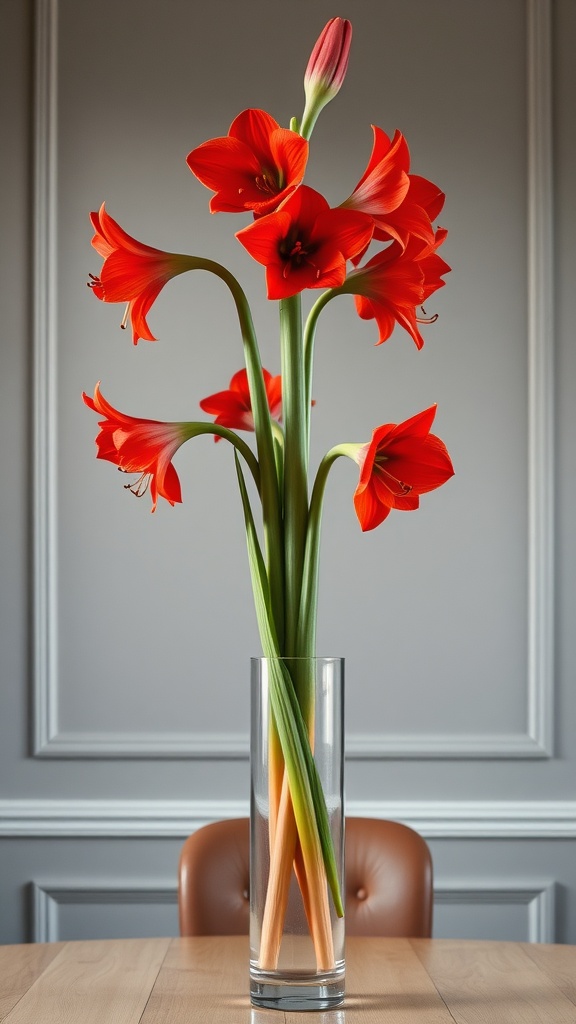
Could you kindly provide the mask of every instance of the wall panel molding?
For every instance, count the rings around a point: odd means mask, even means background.
[[[172,801],[80,800],[15,800],[0,800],[0,839],[23,837],[45,839],[68,838],[184,838],[192,831],[211,821],[249,815],[248,800],[221,801],[211,800]],[[440,802],[348,801],[347,814],[397,820],[409,825],[429,839],[475,839],[479,840],[506,839],[576,839],[576,801],[450,801]]]
[[[503,880],[490,881],[484,882],[474,881],[469,884],[460,882],[445,884],[440,882],[434,884],[434,905],[483,906],[490,905],[510,907],[519,905],[527,907],[527,933],[525,941],[547,943],[556,941],[555,905],[556,882],[529,881],[509,883]]]
[[[160,883],[153,881],[129,885],[122,882],[108,882],[66,883],[33,881],[31,885],[32,893],[32,942],[60,942],[59,911],[62,906],[71,905],[86,907],[91,905],[120,906],[139,904],[143,906],[164,905],[177,906],[177,886],[172,882]],[[527,907],[527,931],[524,942],[555,942],[554,882],[543,883],[529,880],[522,883],[493,880],[486,883],[482,882],[435,884],[434,905],[491,905],[503,907],[521,905]]]
[[[527,0],[527,14],[528,204],[527,212],[528,384],[528,732],[545,751],[553,752],[554,606],[554,286],[553,211],[552,39],[551,0]]]
[[[41,883],[36,881],[31,883],[32,897],[32,925],[31,930],[33,942],[51,942],[60,940],[59,909],[65,905],[87,906],[94,905],[108,905],[121,906],[137,904],[143,906],[166,905],[177,906],[177,889],[174,883],[165,883],[149,882],[136,885],[128,885],[121,883],[104,884],[100,883],[66,884]]]
[[[526,0],[527,76],[526,97],[528,121],[527,174],[528,196],[527,286],[528,304],[528,389],[527,393],[528,451],[528,590],[526,598],[528,643],[524,720],[513,734],[369,734],[349,736],[347,756],[352,759],[404,758],[481,759],[543,758],[552,756],[554,708],[553,679],[553,294],[552,229],[551,0]],[[34,715],[33,753],[34,757],[77,758],[204,758],[248,758],[248,738],[241,734],[89,732],[64,732],[59,727],[58,636],[57,578],[58,574],[57,521],[57,233],[58,75],[58,0],[36,0],[34,143],[35,147],[34,220]]]

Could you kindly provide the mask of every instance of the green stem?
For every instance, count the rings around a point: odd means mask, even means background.
[[[310,428],[310,420],[313,394],[312,390],[314,347],[315,336],[317,323],[320,313],[334,295],[333,290],[328,290],[319,297],[309,312],[305,326],[303,343],[304,351],[304,370],[306,394],[306,408],[305,412],[306,418],[307,450],[309,450]]]
[[[327,99],[321,106],[315,108],[306,104],[306,108],[303,113],[299,129],[299,134],[305,139],[309,141],[317,119],[321,111],[328,101]]]
[[[255,426],[260,472],[260,495],[262,506],[263,525],[273,613],[279,637],[283,637],[284,609],[284,561],[281,498],[279,489],[271,418],[262,371],[262,365],[250,309],[245,293],[236,279],[226,268],[217,262],[199,257],[190,257],[190,269],[201,269],[216,275],[228,286],[236,306],[242,337]]]
[[[335,460],[339,457],[349,455],[359,446],[342,444],[333,448],[325,455],[318,468],[311,496],[306,541],[302,593],[298,624],[298,644],[303,656],[312,657],[316,644],[317,604],[319,569],[319,556],[323,499],[329,472]]]
[[[307,397],[304,368],[300,294],[280,301],[280,329],[282,360],[282,401],[285,441],[284,470],[284,507],[285,618],[284,653],[288,656],[298,656],[296,631],[301,592],[308,510],[308,466]]]
[[[258,462],[252,450],[242,438],[233,431],[220,425],[213,423],[208,423],[201,421],[196,421],[188,424],[191,429],[190,438],[206,434],[216,435],[230,442],[235,448],[244,458],[252,474],[259,493],[260,493],[260,471]]]
[[[237,455],[235,461],[244,512],[249,560],[258,623],[265,657],[269,659],[270,675],[270,700],[273,719],[276,724],[285,764],[298,832],[305,861],[306,875],[313,881],[318,878],[314,867],[322,858],[338,916],[343,916],[343,908],[325,798],[308,737],[308,725],[304,719],[300,702],[284,659],[279,654],[279,647],[272,614],[268,579],[256,533],[248,495]]]

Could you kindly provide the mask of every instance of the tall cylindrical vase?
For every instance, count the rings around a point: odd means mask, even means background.
[[[335,886],[344,901],[344,812],[343,807],[344,723],[344,660],[339,658],[295,658],[277,659],[253,658],[252,663],[251,728],[250,992],[253,1005],[284,1010],[324,1010],[341,1004],[344,997],[344,918],[337,913],[334,897]],[[294,806],[276,719],[278,713],[277,688],[287,679],[288,700],[297,700],[315,768],[311,774],[320,783],[333,856],[336,882],[328,883],[323,856],[312,858],[300,832],[302,811]]]

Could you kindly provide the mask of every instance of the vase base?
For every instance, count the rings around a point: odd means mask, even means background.
[[[309,976],[283,971],[275,975],[252,968],[250,974],[250,996],[252,1004],[257,1007],[291,1011],[328,1010],[342,1005],[345,992],[345,974],[343,966],[320,976]]]

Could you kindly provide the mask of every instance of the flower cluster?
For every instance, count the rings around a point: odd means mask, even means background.
[[[211,212],[252,213],[253,222],[235,233],[238,240],[255,260],[265,267],[267,295],[270,300],[288,299],[308,289],[326,289],[321,305],[338,294],[353,294],[359,317],[376,321],[379,345],[388,340],[397,324],[408,332],[419,349],[425,344],[419,325],[435,320],[424,315],[424,302],[445,283],[442,278],[450,269],[437,251],[448,235],[445,229],[432,226],[444,206],[444,193],[430,181],[410,172],[410,153],[404,136],[397,130],[392,139],[381,128],[374,126],[372,152],[364,173],[347,199],[332,208],[324,196],[303,183],[310,146],[302,131],[307,123],[310,131],[322,107],[340,90],[348,63],[352,27],[344,19],[331,19],[316,43],[305,76],[306,107],[300,128],[282,128],[270,114],[260,109],[246,109],[234,119],[227,135],[203,143],[188,153],[187,164],[196,177],[214,193],[209,203]],[[146,317],[159,292],[172,277],[197,268],[206,260],[160,250],[136,241],[107,213],[104,203],[91,217],[95,232],[92,245],[105,260],[99,277],[90,278],[91,290],[103,301],[128,303],[122,325],[131,324],[133,340],[155,340]],[[232,377],[229,388],[201,401],[200,407],[230,429],[254,430],[254,419],[247,372],[244,368]],[[105,456],[127,471],[139,471],[153,481],[153,509],[157,492],[172,503],[181,500],[179,487],[165,491],[163,467],[167,453],[174,454],[173,424],[166,424],[166,443],[157,429],[157,462],[151,461],[149,448],[144,445],[139,466],[137,452],[126,461],[124,439]],[[367,513],[366,465],[361,461],[361,478],[353,501],[364,531],[380,523],[391,508],[417,508],[418,471],[406,464],[403,469],[411,499],[390,504],[374,481],[369,493],[379,504],[379,514]],[[268,407],[275,423],[281,420],[281,378],[263,370]],[[435,486],[445,481],[453,470],[445,452]],[[378,251],[363,263],[371,243],[379,245]],[[111,438],[119,436],[106,424],[103,428]],[[414,417],[396,428],[406,432]],[[381,441],[379,463],[387,458]]]
[[[436,319],[425,314],[424,304],[442,285],[449,268],[438,253],[447,232],[434,224],[444,205],[444,194],[434,183],[412,172],[405,136],[373,126],[372,150],[365,170],[347,198],[335,206],[305,182],[310,136],[319,113],[341,88],[348,64],[352,27],[346,19],[334,18],[326,26],[313,49],[304,78],[305,106],[301,120],[283,127],[264,109],[246,109],[234,118],[227,134],[199,144],[187,155],[188,168],[212,193],[209,211],[248,215],[250,221],[236,232],[236,239],[265,272],[267,298],[279,305],[281,374],[275,376],[262,365],[249,303],[236,278],[221,264],[201,257],[163,251],[135,240],[110,215],[104,205],[90,216],[95,231],[92,244],[104,261],[99,277],[91,276],[90,287],[100,301],[127,304],[121,326],[131,326],[133,342],[155,340],[146,318],[161,289],[177,274],[200,270],[216,275],[228,289],[237,312],[245,366],[231,377],[229,387],[201,400],[200,407],[215,420],[166,423],[124,415],[108,403],[97,385],[93,397],[82,395],[87,406],[100,415],[97,455],[138,478],[126,487],[139,496],[150,488],[153,512],[160,496],[171,504],[182,501],[180,483],[171,459],[184,442],[203,433],[228,441],[233,448],[244,517],[255,606],[264,654],[276,666],[272,671],[273,717],[279,751],[270,782],[270,814],[275,817],[277,849],[285,849],[268,892],[287,889],[292,861],[301,859],[306,878],[300,877],[320,969],[329,968],[331,960],[325,885],[318,882],[317,865],[323,863],[337,914],[343,913],[325,807],[309,744],[311,710],[298,680],[293,679],[283,660],[315,656],[320,525],[326,481],[334,461],[343,455],[355,461],[361,470],[353,501],[362,530],[373,530],[394,510],[416,510],[421,495],[442,485],[454,472],[445,444],[430,432],[437,408],[433,405],[399,424],[378,425],[368,443],[341,443],[321,459],[310,493],[308,483],[314,345],[320,313],[335,297],[351,295],[360,319],[376,321],[378,346],[400,325],[420,349],[424,343],[421,326]],[[262,936],[261,964],[272,965],[277,957],[277,936],[282,914],[274,912],[275,923]],[[258,531],[244,473],[250,471],[260,504],[261,519]],[[301,295],[311,292],[314,301],[306,317],[302,312]],[[255,432],[256,451],[238,434],[238,430]]]

